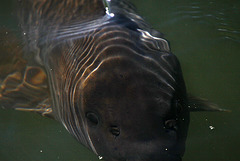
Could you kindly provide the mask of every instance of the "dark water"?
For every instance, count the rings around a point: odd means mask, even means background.
[[[133,0],[142,16],[157,29],[165,34],[165,36],[170,42],[172,51],[177,55],[181,62],[188,92],[198,96],[207,98],[216,103],[221,107],[232,110],[232,113],[192,113],[186,152],[183,161],[239,161],[240,133],[240,62],[240,0],[184,0],[180,1],[176,0],[153,0],[149,1],[143,0]],[[68,133],[61,124],[53,120],[42,117],[36,114],[0,109],[0,161],[51,161],[55,160],[62,161],[97,161],[98,159],[94,154],[83,147],[75,140]],[[0,5],[0,23],[1,27],[9,27],[16,30],[16,23],[10,2],[6,0],[1,0]]]

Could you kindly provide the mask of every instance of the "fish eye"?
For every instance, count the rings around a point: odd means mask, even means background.
[[[87,120],[93,125],[95,126],[98,125],[99,121],[99,119],[97,115],[95,113],[91,112],[87,112],[86,115]]]
[[[116,137],[120,135],[120,129],[116,126],[111,126],[110,129],[110,133]]]
[[[173,120],[169,120],[165,121],[165,127],[166,129],[175,130],[176,132],[177,128],[177,122],[174,118]]]

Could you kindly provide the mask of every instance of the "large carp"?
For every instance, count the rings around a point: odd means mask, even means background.
[[[168,42],[163,38],[162,34],[152,28],[138,15],[134,6],[125,0],[22,0],[18,3],[20,7],[19,18],[25,45],[23,49],[23,61],[19,59],[15,72],[9,73],[1,84],[0,95],[0,103],[2,107],[28,111],[34,111],[55,119],[62,123],[67,130],[81,143],[91,150],[97,155],[103,157],[107,161],[180,161],[184,153],[189,121],[189,113],[191,105],[194,99],[187,97],[184,80],[179,62],[175,55],[171,53]],[[208,103],[195,99],[195,108]],[[203,110],[218,110],[211,107],[204,106]]]

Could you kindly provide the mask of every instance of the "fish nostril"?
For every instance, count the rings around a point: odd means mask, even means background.
[[[166,129],[177,130],[177,121],[175,120],[168,120],[166,121],[165,122],[165,127]]]
[[[181,100],[177,99],[179,100],[175,100],[174,102],[175,110],[177,115],[181,113],[183,110],[183,106],[181,102]]]
[[[125,75],[123,74],[119,74],[119,78],[122,79],[126,78],[125,77]]]
[[[120,135],[120,129],[116,126],[111,126],[110,129],[111,134],[117,137],[118,136]]]
[[[177,110],[176,108],[178,114],[182,112],[183,108],[182,104],[178,101],[177,102],[176,106]]]
[[[86,117],[91,124],[96,126],[97,124],[98,126],[99,121],[98,117],[95,113],[91,112],[87,112],[86,115]]]

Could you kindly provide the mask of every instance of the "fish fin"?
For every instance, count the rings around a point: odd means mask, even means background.
[[[217,104],[213,103],[208,100],[204,98],[201,98],[189,95],[188,98],[188,105],[190,112],[206,111],[219,112],[230,112],[232,111],[220,108],[219,107]]]
[[[5,28],[0,28],[0,85],[4,78],[11,73],[15,72],[16,71],[23,71],[26,65],[26,60],[25,60],[22,58],[23,54],[22,47],[20,42],[16,36],[16,33]]]
[[[19,110],[24,111],[33,111],[39,113],[40,113],[44,116],[48,116],[50,117],[52,111],[50,98],[49,87],[48,89],[47,78],[45,72],[40,67],[28,66],[27,66],[25,70],[26,71],[22,73],[18,71],[14,73],[8,75],[4,81],[2,83],[0,87],[0,105],[4,108],[10,108]]]
[[[53,111],[52,109],[51,102],[50,98],[48,98],[46,99],[41,102],[34,108],[18,107],[14,108],[19,111],[34,112],[38,113],[45,117],[48,117],[54,119],[54,116],[52,112]]]

